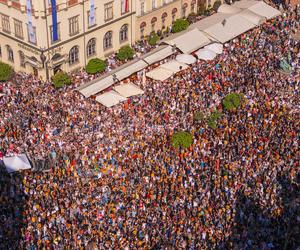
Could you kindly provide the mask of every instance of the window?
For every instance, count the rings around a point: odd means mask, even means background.
[[[125,14],[125,13],[129,12],[129,0],[121,0],[121,14]]]
[[[120,42],[123,42],[128,40],[128,25],[126,24],[122,26],[120,30]]]
[[[145,14],[145,2],[143,2],[145,1],[141,2],[141,15]]]
[[[140,29],[141,39],[145,38],[144,37],[144,30],[146,26],[146,22],[142,22],[140,25]]]
[[[165,0],[162,1],[163,5],[164,5],[168,2]]]
[[[92,56],[96,54],[96,40],[97,39],[93,38],[89,40],[87,44],[87,49],[86,47],[87,51],[87,55],[88,57]]]
[[[156,7],[156,0],[152,0],[152,9],[155,9]]]
[[[23,31],[22,22],[18,20],[14,19],[14,23],[15,35],[17,37],[23,39]]]
[[[195,13],[195,4],[193,2],[191,5],[191,13]]]
[[[112,47],[112,31],[108,31],[104,36],[103,43],[104,50],[109,48]]]
[[[69,30],[70,36],[71,36],[75,35],[79,33],[79,16],[76,16],[69,19]]]
[[[9,16],[4,15],[2,14],[1,16],[2,28],[4,32],[8,33],[12,32],[10,30],[10,25]]]
[[[13,51],[9,45],[5,45],[7,46],[7,50],[8,60],[12,62],[14,62],[14,56]]]
[[[36,27],[33,27],[32,25],[32,34],[29,28],[29,26],[27,23],[28,40],[29,42],[33,44],[37,44],[36,35]]]
[[[165,11],[162,15],[161,20],[162,18],[162,29],[166,28],[165,27],[165,21],[167,17],[167,13]]]
[[[182,7],[182,17],[185,18],[186,16],[186,12],[188,5],[186,2]]]
[[[104,17],[105,21],[107,21],[113,19],[113,2],[111,2],[104,5]]]
[[[78,46],[75,46],[70,50],[69,55],[69,64],[71,65],[76,63],[79,62],[79,56],[78,58],[79,53],[79,49]]]
[[[60,23],[57,23],[57,30],[58,36],[58,40],[54,41],[53,40],[53,27],[51,24],[50,29],[51,39],[51,43],[53,43],[57,42],[61,40],[60,27]]]
[[[23,67],[25,67],[25,56],[23,52],[21,51],[19,51],[20,62],[20,66]]]
[[[89,28],[95,26],[96,24],[96,7],[95,9],[94,14],[94,18],[93,20],[90,16],[90,12],[89,10],[87,14],[88,20],[88,26]]]

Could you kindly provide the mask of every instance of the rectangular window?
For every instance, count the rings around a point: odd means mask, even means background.
[[[124,14],[129,12],[129,0],[121,0],[121,14]]]
[[[152,9],[155,9],[156,7],[156,0],[152,0]]]
[[[51,24],[50,28],[51,42],[51,43],[55,43],[60,41],[61,40],[60,27],[60,23],[57,23],[57,28],[58,36],[58,40],[54,41],[53,40],[53,27]]]
[[[2,28],[4,32],[9,33],[11,32],[10,27],[10,23],[9,16],[5,15],[2,14],[1,16]]]
[[[141,2],[141,15],[145,14],[145,2]]]
[[[14,19],[14,24],[15,36],[21,39],[23,39],[23,31],[22,22],[18,20]]]
[[[75,35],[79,33],[79,16],[76,16],[69,19],[69,32],[70,36],[71,36]]]
[[[113,2],[111,2],[104,5],[104,20],[107,21],[113,19]]]
[[[29,42],[33,44],[37,44],[36,33],[36,27],[33,26],[32,28],[33,36],[32,34],[32,39],[30,39],[30,33],[28,24],[26,24],[27,26],[28,40]]]

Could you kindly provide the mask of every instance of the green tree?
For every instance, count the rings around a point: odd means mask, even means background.
[[[89,74],[93,74],[100,73],[104,71],[105,71],[107,65],[106,62],[98,58],[96,58],[89,60],[89,61],[86,67],[86,72]]]
[[[229,93],[222,101],[223,107],[228,111],[232,111],[237,109],[245,100],[245,98],[243,94],[237,93]]]
[[[195,23],[197,20],[197,14],[192,12],[193,13],[190,13],[188,17],[187,18],[187,19],[189,23],[190,24]]]
[[[70,85],[72,82],[70,78],[67,73],[66,73],[62,71],[58,72],[53,76],[53,80],[52,78],[55,88],[60,88],[66,85]]]
[[[222,117],[222,113],[218,112],[220,111],[214,110],[216,111],[213,111],[210,115],[207,120],[207,124],[210,128],[215,129],[217,128],[217,120],[221,118]]]
[[[196,121],[200,121],[198,122],[205,120],[205,116],[203,112],[199,111],[196,111],[194,115],[194,120]]]
[[[171,139],[172,146],[176,148],[183,147],[181,148],[186,148],[190,147],[193,141],[193,137],[192,137],[191,133],[183,131],[178,132],[174,133]]]
[[[218,1],[215,1],[213,5],[213,9],[217,12],[218,9],[221,5],[222,4],[220,0],[216,0]]]
[[[180,32],[187,29],[189,25],[189,22],[185,19],[177,19],[174,23],[172,29],[172,33],[175,33]]]
[[[14,72],[12,67],[9,65],[5,63],[1,62],[0,63],[0,82],[3,82],[8,80],[12,77],[13,73]]]
[[[117,56],[118,60],[123,61],[130,59],[132,59],[134,55],[134,50],[128,45],[121,47],[118,53],[117,52]]]
[[[157,42],[160,38],[156,33],[152,33],[152,35],[151,33],[148,39],[148,41],[149,45],[153,46],[157,44]]]

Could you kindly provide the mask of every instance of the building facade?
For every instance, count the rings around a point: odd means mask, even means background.
[[[192,12],[197,12],[198,0],[0,0],[0,60],[13,66],[16,71],[22,71],[40,76],[44,79],[48,79],[60,70],[71,72],[84,67],[90,59],[95,57],[104,58],[116,51],[122,46],[131,44],[154,31],[167,29],[177,18],[186,17]]]

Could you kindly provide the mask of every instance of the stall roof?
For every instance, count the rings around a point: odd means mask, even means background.
[[[150,65],[160,61],[171,55],[175,53],[176,52],[172,50],[172,46],[168,46],[170,45],[166,46],[161,46],[157,49],[153,51],[154,52],[149,55],[146,55],[143,59],[146,63]]]
[[[163,81],[167,79],[173,75],[173,72],[160,67],[158,67],[156,68],[151,71],[146,73],[146,76],[155,80]]]
[[[122,84],[115,87],[114,86],[114,90],[124,97],[128,98],[129,97],[143,94],[145,92],[133,83],[128,83],[126,84]]]
[[[170,40],[164,42],[170,45],[174,45],[181,51],[186,54],[188,54],[210,43],[210,41],[205,34],[196,28],[186,32],[181,35],[174,38]]]
[[[266,18],[262,16],[255,13],[248,9],[246,9],[242,11],[238,14],[241,16],[246,19],[252,23],[256,25],[261,25],[264,21],[265,23]]]
[[[97,101],[108,108],[109,108],[115,105],[119,104],[119,103],[127,100],[128,99],[124,97],[119,94],[113,90],[112,90],[110,91],[109,91],[96,97],[96,101]]]
[[[17,155],[8,157],[3,157],[3,161],[7,171],[9,173],[15,172],[21,170],[31,169],[31,166],[26,154],[21,154]]]
[[[139,71],[147,67],[148,65],[147,63],[142,60],[138,60],[130,64],[116,72],[115,73],[118,80],[120,81]]]
[[[173,60],[171,61],[170,61],[166,63],[161,65],[160,68],[162,68],[172,72],[172,73],[176,73],[182,70],[184,70],[190,67],[187,64],[178,62],[177,60]],[[180,68],[181,66],[181,70]]]

